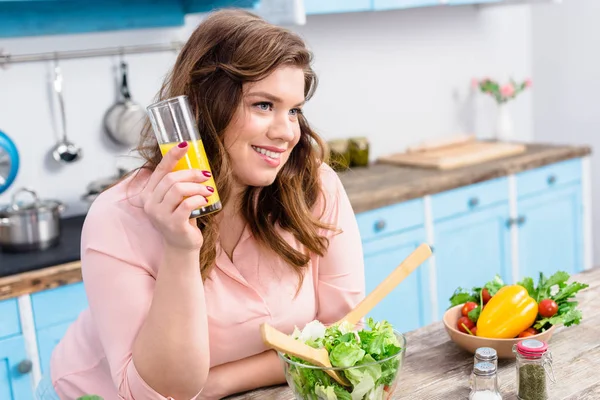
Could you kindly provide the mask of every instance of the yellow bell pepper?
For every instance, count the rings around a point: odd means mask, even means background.
[[[530,296],[525,288],[519,285],[508,285],[503,287],[490,299],[481,312],[477,322],[477,328],[476,335],[481,337],[492,338],[514,338],[527,328],[531,327],[537,316],[538,310],[538,306],[535,300]]]

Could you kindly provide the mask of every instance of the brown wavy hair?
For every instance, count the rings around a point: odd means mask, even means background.
[[[229,157],[224,145],[223,135],[242,99],[243,83],[261,80],[282,65],[297,66],[303,70],[305,83],[304,93],[306,101],[311,98],[317,86],[317,78],[311,67],[312,55],[301,38],[287,29],[273,25],[246,10],[228,9],[212,13],[198,26],[182,49],[171,72],[167,75],[155,101],[159,101],[181,95],[187,95],[207,154],[222,203],[241,201],[240,209],[255,238],[282,257],[297,273],[302,285],[303,271],[310,259],[310,253],[324,255],[328,245],[327,237],[319,235],[319,229],[334,229],[313,216],[312,209],[321,194],[319,171],[320,164],[327,161],[324,143],[311,128],[302,114],[298,117],[301,135],[289,158],[272,185],[264,187],[248,187],[239,199],[230,199],[232,178]],[[217,214],[199,217],[196,221],[204,236],[204,243],[200,253],[200,266],[203,279],[207,278],[214,266],[219,229],[216,219]],[[154,133],[147,122],[137,151],[147,160],[143,168],[153,170],[162,158]],[[278,225],[292,234],[302,246],[300,252],[283,239],[274,228]]]

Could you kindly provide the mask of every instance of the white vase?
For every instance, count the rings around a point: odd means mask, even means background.
[[[495,138],[500,141],[510,141],[514,139],[514,131],[512,119],[507,103],[499,103],[497,111],[497,116],[495,130]]]

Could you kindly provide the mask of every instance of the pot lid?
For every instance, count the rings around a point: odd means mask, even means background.
[[[40,200],[37,194],[34,190],[26,188],[22,188],[13,193],[11,205],[0,206],[0,216],[6,216],[35,211],[35,212],[42,211],[51,211],[57,209],[61,210],[64,206],[61,202],[54,200]],[[19,194],[24,192],[29,193],[33,198],[32,202],[26,203],[22,201],[17,201],[17,197]]]

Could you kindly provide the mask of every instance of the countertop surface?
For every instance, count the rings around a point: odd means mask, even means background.
[[[375,163],[367,167],[357,168],[339,173],[341,179],[356,213],[362,212],[392,204],[512,174],[568,159],[585,156],[591,153],[591,148],[584,146],[569,146],[529,144],[525,153],[474,165],[445,171],[380,164]],[[0,253],[0,300],[21,294],[34,292],[78,280],[80,275],[79,266],[81,229],[85,216],[63,219],[63,230],[59,246],[44,251],[15,254]],[[61,266],[53,269],[47,267]]]
[[[577,295],[584,318],[580,324],[566,328],[560,326],[549,341],[549,347],[553,360],[553,369],[557,383],[549,386],[549,398],[553,400],[596,400],[600,398],[600,377],[597,373],[600,369],[600,310],[597,299],[600,294],[600,267],[573,276],[572,279],[591,286]],[[391,399],[422,400],[450,400],[467,399],[469,394],[468,380],[473,367],[473,355],[461,349],[449,339],[442,322],[437,322],[407,334],[406,356],[397,388]],[[499,369],[498,378],[501,392],[504,400],[516,400],[516,373],[514,360],[499,360]],[[293,395],[287,385],[258,390],[241,395],[228,397],[228,399],[247,399],[294,400]]]

